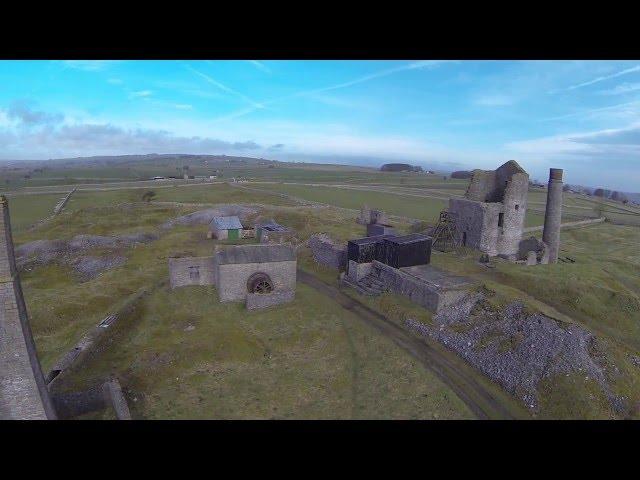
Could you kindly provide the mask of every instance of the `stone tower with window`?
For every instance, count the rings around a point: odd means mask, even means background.
[[[529,177],[526,171],[514,160],[510,160],[495,170],[474,170],[464,199],[450,199],[449,212],[454,220],[461,244],[484,252],[491,256],[499,256],[515,260],[518,253],[518,246],[522,236],[526,211]]]

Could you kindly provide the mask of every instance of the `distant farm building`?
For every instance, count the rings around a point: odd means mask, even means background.
[[[236,240],[240,239],[243,227],[238,217],[236,216],[228,216],[224,217],[215,217],[211,220],[210,227],[210,237],[215,239],[222,240],[228,239],[231,240]]]

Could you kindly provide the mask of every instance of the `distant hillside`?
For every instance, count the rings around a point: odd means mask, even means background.
[[[470,171],[463,170],[461,171],[455,171],[451,173],[451,178],[460,179],[468,179],[472,177],[472,172]]]
[[[418,166],[414,166],[409,164],[397,163],[392,163],[388,164],[384,164],[380,169],[381,171],[394,172],[421,172],[423,171],[422,167]]]

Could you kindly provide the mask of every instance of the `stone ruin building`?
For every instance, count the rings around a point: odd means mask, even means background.
[[[209,225],[209,233],[208,237],[220,240],[237,240],[241,238],[241,233],[244,227],[237,216],[222,216],[220,217],[213,217]]]
[[[562,187],[563,169],[550,168],[544,224],[542,240],[532,237],[522,239],[527,205],[529,182],[529,176],[516,161],[510,160],[494,171],[474,170],[464,199],[450,199],[449,208],[447,213],[454,225],[455,233],[459,244],[480,250],[490,256],[496,256],[530,265],[556,263],[558,259],[563,196]]]
[[[257,223],[255,227],[255,236],[258,242],[263,243],[283,243],[292,242],[295,237],[295,232],[290,228],[279,224],[272,219],[266,221]]]
[[[244,301],[247,309],[263,308],[292,301],[295,297],[297,260],[294,247],[289,244],[253,244],[221,247],[217,247],[213,256],[168,258],[171,289],[189,285],[212,285],[216,287],[220,302]]]
[[[384,211],[379,209],[369,209],[366,205],[361,208],[360,213],[356,221],[361,224],[366,225],[367,236],[395,234],[396,230],[390,224],[388,217]]]
[[[412,301],[433,312],[438,312],[441,308],[458,300],[465,292],[472,282],[465,278],[449,274],[430,265],[432,241],[431,237],[419,234],[401,235],[382,235],[350,240],[347,247],[347,270],[342,281],[364,295],[378,295],[387,291],[408,297]]]
[[[527,202],[529,183],[529,175],[516,161],[510,160],[495,170],[474,170],[469,186],[463,199],[450,198],[448,211],[453,219],[461,245],[477,249],[491,256],[500,256],[507,259],[516,260],[523,231]]]

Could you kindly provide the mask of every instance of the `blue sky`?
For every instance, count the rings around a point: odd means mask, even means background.
[[[631,191],[640,191],[640,61],[235,61],[0,61],[0,159],[39,159],[80,156],[145,153],[198,153],[243,155],[288,160],[380,165],[389,161],[404,161],[436,169],[494,168],[508,159],[517,159],[534,177],[544,181],[549,167],[566,168],[566,182]]]

